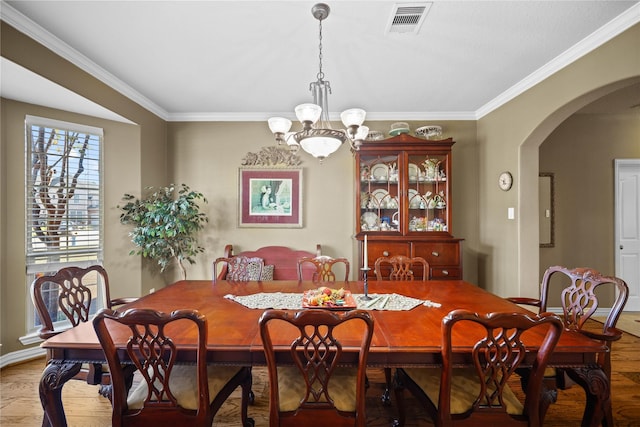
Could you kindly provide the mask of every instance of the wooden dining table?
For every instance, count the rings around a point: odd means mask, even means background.
[[[426,301],[409,310],[370,310],[376,324],[367,364],[373,367],[440,367],[441,335],[441,320],[452,310],[462,308],[479,313],[500,312],[529,312],[525,309],[463,280],[434,281],[425,282],[411,281],[369,281],[366,286],[367,294],[397,294]],[[117,307],[119,311],[134,307],[149,308],[165,312],[181,309],[196,309],[206,316],[208,322],[207,357],[211,364],[242,366],[266,365],[258,327],[258,319],[264,310],[249,308],[227,297],[280,292],[301,294],[322,284],[307,281],[237,282],[198,280],[184,280],[177,282],[122,307]],[[62,386],[78,372],[82,363],[107,363],[90,321],[52,337],[41,344],[47,352],[48,363],[43,372],[40,383],[40,398],[45,413],[43,425],[67,426],[62,401]],[[596,361],[597,354],[608,350],[605,345],[574,331],[564,331],[549,362],[550,366],[575,368],[585,381],[587,398],[582,426],[598,426],[607,411],[611,411],[610,386],[608,379]],[[175,330],[171,335],[179,350],[178,358],[188,362],[195,361],[195,330]],[[476,331],[470,330],[457,337],[454,352],[460,364],[470,364],[470,352],[477,339]],[[531,364],[545,331],[530,331],[523,336],[528,352],[525,364]],[[366,291],[363,281],[332,282],[331,287],[348,289],[356,298],[361,298]],[[124,346],[130,335],[125,328],[112,324],[110,328],[117,346]],[[346,351],[355,351],[361,337],[353,337],[353,342],[343,342]]]

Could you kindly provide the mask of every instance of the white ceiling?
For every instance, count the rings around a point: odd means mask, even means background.
[[[263,120],[275,114],[293,118],[293,106],[313,100],[307,88],[318,72],[318,22],[310,13],[315,2],[295,1],[1,1],[1,18],[166,120]],[[572,0],[550,1],[462,1],[434,0],[418,34],[389,34],[385,31],[395,6],[406,2],[333,0],[329,17],[323,23],[323,71],[333,90],[329,102],[332,118],[348,107],[364,107],[370,119],[391,120],[475,119],[480,117],[640,21],[639,1],[588,1]],[[46,102],[20,98],[28,95],[15,64],[2,60],[2,96],[34,103]],[[47,95],[41,87],[36,93]]]

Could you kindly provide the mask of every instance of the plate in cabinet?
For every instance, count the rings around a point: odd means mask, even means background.
[[[409,181],[415,181],[418,179],[419,173],[419,166],[413,163],[409,163],[408,168]]]
[[[378,181],[387,181],[388,179],[389,173],[389,169],[387,165],[385,164],[380,164],[382,163],[374,165],[371,169],[371,173],[374,179]]]
[[[418,209],[420,205],[420,202],[424,200],[421,195],[417,191],[413,189],[409,189],[408,194],[409,192],[409,207],[412,209]]]
[[[361,222],[366,225],[369,229],[371,229],[378,226],[379,220],[378,216],[376,213],[372,212],[365,212],[365,213],[361,215]]]
[[[371,193],[373,197],[376,201],[378,207],[382,208],[386,208],[388,203],[390,199],[389,192],[386,190],[382,189],[378,189],[376,190],[375,190]]]

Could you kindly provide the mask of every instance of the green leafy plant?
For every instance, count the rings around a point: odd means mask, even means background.
[[[127,225],[131,224],[135,227],[129,234],[138,249],[130,251],[130,255],[139,255],[156,261],[162,273],[175,260],[178,265],[185,280],[186,270],[182,261],[187,261],[191,264],[195,263],[194,257],[199,253],[204,252],[204,248],[199,246],[195,235],[208,221],[206,214],[200,212],[200,208],[197,201],[208,202],[202,193],[190,189],[187,185],[182,184],[176,195],[175,184],[166,187],[148,187],[144,190],[148,193],[144,198],[138,199],[134,195],[126,194],[122,197],[126,203],[123,207],[117,206],[123,211],[120,217],[120,222]]]

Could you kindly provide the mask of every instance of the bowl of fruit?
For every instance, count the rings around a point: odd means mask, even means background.
[[[356,308],[357,305],[350,291],[342,289],[335,289],[324,286],[318,287],[320,288],[304,291],[302,302],[304,308],[319,308],[339,310],[343,310]]]

